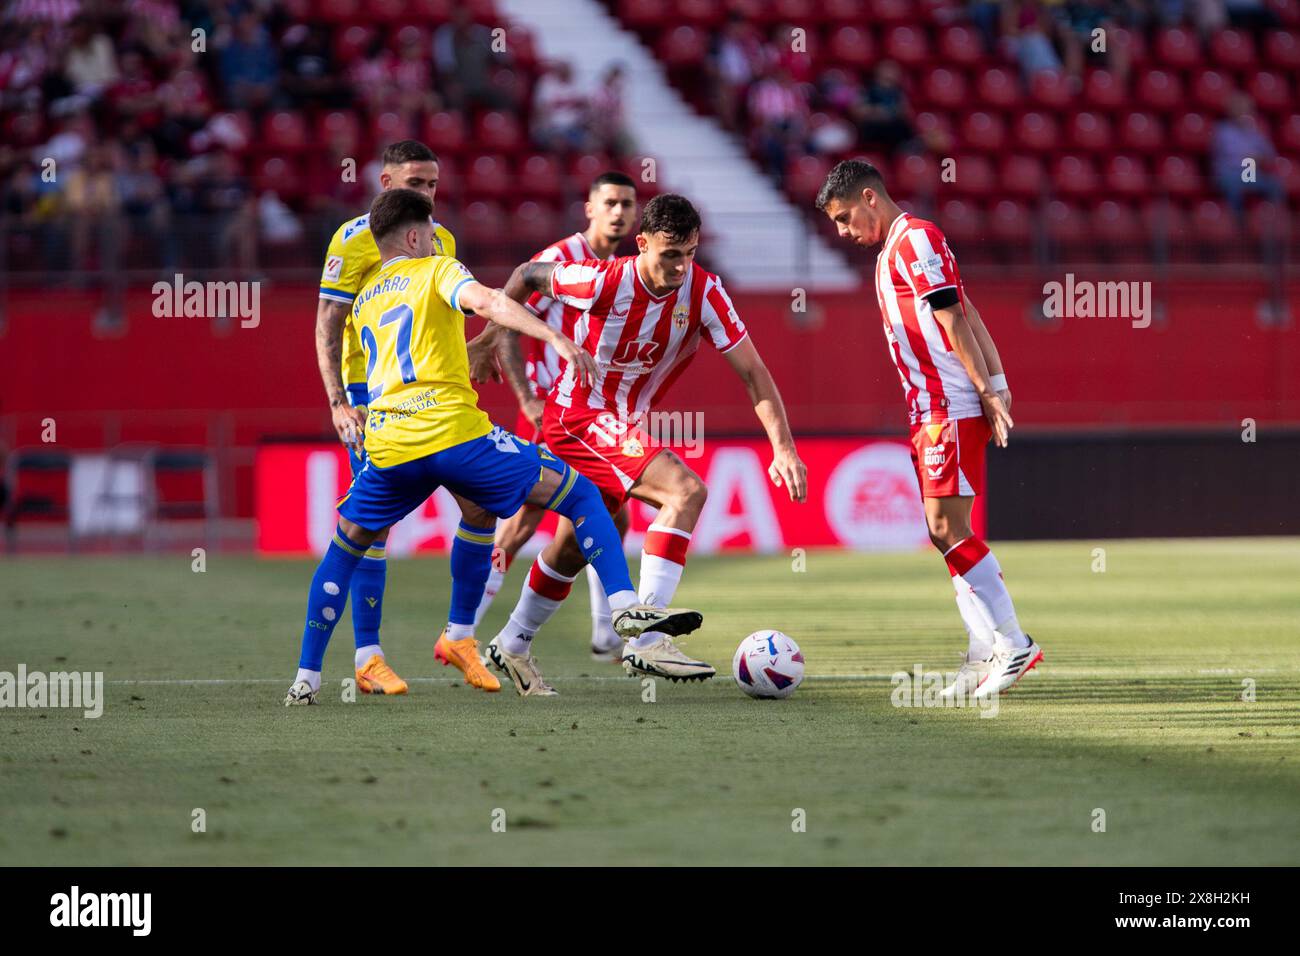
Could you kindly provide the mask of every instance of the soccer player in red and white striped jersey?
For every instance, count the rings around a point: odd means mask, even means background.
[[[806,469],[797,454],[779,391],[717,276],[694,263],[700,228],[699,214],[685,197],[665,193],[646,204],[637,241],[639,255],[568,263],[529,262],[516,269],[504,291],[518,302],[536,291],[579,310],[571,335],[596,359],[597,375],[585,385],[567,368],[546,399],[541,433],[548,450],[598,485],[612,512],[632,496],[660,509],[644,540],[639,593],[647,604],[659,606],[670,602],[681,578],[691,535],[708,494],[703,482],[675,453],[655,445],[643,427],[646,415],[685,370],[703,341],[722,353],[743,382],[774,451],[769,476],[797,502],[806,498]],[[556,536],[539,557],[508,624],[491,644],[509,674],[536,672],[529,664],[531,639],[556,609],[584,563],[572,525],[563,522]],[[631,640],[622,653],[626,671],[688,680],[712,678],[715,669],[682,653],[665,634],[652,634]]]
[[[608,171],[596,177],[589,188],[585,210],[588,220],[587,229],[555,242],[533,256],[532,262],[562,262],[611,259],[621,241],[629,234],[636,221],[636,183],[622,172]],[[549,344],[531,338],[514,336],[503,345],[508,349],[522,348],[524,363],[504,361],[501,367],[519,402],[520,410],[514,434],[529,440],[539,441],[546,395],[564,372],[558,356]],[[494,566],[475,620],[480,623],[498,592],[508,569],[518,551],[534,535],[546,511],[540,507],[525,505],[514,516],[498,524],[495,539]],[[591,651],[598,660],[621,661],[623,642],[613,630],[610,610],[604,591],[590,564],[587,569],[592,621]],[[581,312],[571,305],[534,291],[524,305],[554,329],[570,335]],[[625,506],[614,515],[617,528],[625,535],[629,524]]]
[[[955,258],[937,225],[905,212],[889,197],[879,171],[863,160],[845,160],[832,169],[815,202],[836,225],[840,236],[862,246],[881,246],[875,268],[875,285],[887,342],[905,394],[911,428],[912,452],[932,543],[943,553],[956,589],[958,607],[970,637],[966,660],[945,696],[990,697],[1011,686],[1041,659],[1041,649],[1022,630],[996,558],[969,525],[975,496],[982,492],[984,450],[991,436],[998,446],[1006,446],[1013,423],[1009,413],[1011,398],[1000,356],[979,314],[966,295]]]

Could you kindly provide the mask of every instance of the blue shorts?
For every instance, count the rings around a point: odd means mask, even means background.
[[[363,465],[337,507],[340,515],[364,529],[381,532],[417,508],[441,485],[502,519],[511,516],[521,507],[541,477],[543,467],[565,476],[570,467],[541,448],[495,425],[492,433],[405,463],[382,468],[371,462]]]

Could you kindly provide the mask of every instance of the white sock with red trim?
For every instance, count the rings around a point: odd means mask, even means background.
[[[586,571],[590,600],[592,623],[591,645],[595,649],[604,651],[622,644],[622,640],[613,629],[611,607],[595,568],[588,564]]]
[[[956,603],[968,635],[968,646],[967,659],[971,661],[987,660],[993,652],[995,636],[992,624],[988,622],[974,598],[970,585],[959,575],[953,574],[952,579],[956,593]]]
[[[652,523],[647,530],[644,541],[640,570],[639,597],[642,603],[658,607],[667,607],[671,602],[682,576],[691,537],[689,532]],[[633,647],[646,647],[665,635],[660,632],[649,631],[643,633],[629,642]]]
[[[553,615],[569,592],[576,577],[566,577],[548,566],[539,554],[531,567],[528,579],[523,586],[519,600],[511,614],[507,625],[497,636],[499,644],[511,654],[524,654],[528,652],[532,640],[536,633]]]
[[[976,610],[992,628],[995,640],[1008,642],[1014,647],[1029,646],[1029,640],[1020,628],[1010,594],[1005,585],[1000,566],[984,542],[973,536],[961,540],[944,554],[950,570],[956,576],[960,576],[970,588],[970,600]]]

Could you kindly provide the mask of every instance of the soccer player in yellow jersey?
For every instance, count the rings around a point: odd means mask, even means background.
[[[366,461],[359,442],[366,416],[366,360],[357,331],[349,316],[357,294],[379,269],[382,260],[365,214],[342,223],[330,242],[321,279],[317,311],[316,354],[336,430],[349,451],[349,462],[354,477]],[[350,598],[356,650],[354,661],[358,688],[366,693],[405,694],[407,686],[388,664],[380,647],[380,629],[386,580],[385,533],[373,543],[352,578]],[[407,140],[391,144],[382,153],[381,188],[411,188],[434,200],[439,180],[439,164],[436,155],[422,142]],[[433,251],[437,255],[455,256],[455,237],[435,221]]]
[[[311,583],[298,674],[285,700],[286,706],[316,702],[323,656],[357,567],[375,540],[442,485],[461,498],[463,515],[451,561],[452,591],[448,623],[435,645],[435,658],[460,667],[470,685],[495,692],[501,684],[481,663],[473,623],[490,569],[495,518],[508,518],[527,502],[551,509],[572,521],[584,556],[597,570],[608,597],[615,631],[628,638],[644,631],[687,634],[703,622],[697,611],[651,607],[641,604],[631,582],[619,534],[595,486],[563,462],[492,423],[478,407],[464,337],[465,312],[549,343],[582,383],[589,384],[596,369],[592,357],[497,289],[485,288],[456,258],[432,255],[436,234],[429,197],[411,189],[383,191],[371,207],[368,225],[382,256],[381,268],[356,293],[350,314],[365,356],[367,418],[364,425],[365,461],[339,505],[340,525]],[[528,654],[512,656],[510,674],[520,694],[553,695]]]

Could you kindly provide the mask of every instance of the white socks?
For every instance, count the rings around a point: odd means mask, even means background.
[[[613,630],[611,617],[612,611],[598,575],[592,565],[586,567],[592,622],[591,644],[594,649],[607,650],[622,643],[621,639]]]
[[[503,583],[506,571],[493,569],[490,573],[486,583],[483,597],[476,611],[475,618],[475,627],[479,625],[493,602]]]
[[[354,657],[354,664],[356,669],[360,671],[372,657],[376,656],[383,657],[383,653],[378,643],[357,648]]]
[[[666,607],[671,604],[684,570],[684,563],[691,536],[688,532],[656,524],[652,524],[647,530],[640,567],[639,596],[642,603],[657,607]],[[632,647],[647,647],[664,636],[661,632],[644,632],[628,642]]]
[[[319,692],[321,685],[321,672],[308,670],[299,668],[294,682],[303,681],[307,682],[314,692]]]
[[[972,536],[964,539],[945,553],[944,557],[954,578],[960,578],[968,587],[971,618],[982,620],[986,628],[993,631],[995,642],[1009,644],[1012,648],[1029,646],[1029,640],[1020,628],[1010,594],[1005,585],[999,564],[984,542]],[[963,620],[968,616],[963,609]],[[961,589],[958,600],[961,607]]]

